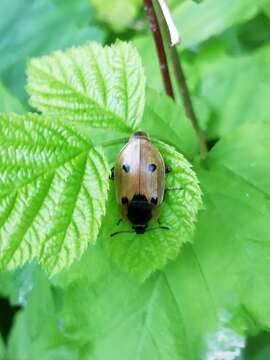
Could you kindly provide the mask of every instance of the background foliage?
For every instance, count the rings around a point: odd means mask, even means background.
[[[146,72],[146,103],[141,126],[151,134],[171,143],[191,161],[198,176],[204,196],[204,207],[200,212],[193,243],[184,244],[180,255],[142,284],[115,265],[105,253],[101,233],[96,246],[89,247],[81,259],[70,268],[49,279],[35,261],[14,272],[1,273],[0,278],[3,312],[11,311],[9,321],[1,314],[0,323],[2,337],[0,343],[0,358],[12,360],[50,359],[126,359],[132,354],[134,359],[230,359],[268,359],[270,316],[269,306],[270,244],[269,240],[270,180],[269,160],[270,146],[270,128],[268,114],[268,105],[270,78],[269,67],[269,0],[204,0],[198,4],[189,0],[170,2],[176,22],[182,34],[183,42],[180,49],[198,115],[209,140],[209,147],[213,147],[204,163],[198,162],[198,150],[194,133],[182,109],[165,96],[157,93],[163,91],[153,43],[143,13],[140,1],[117,1],[114,8],[109,0],[98,1],[24,0],[9,1],[3,0],[0,18],[0,111],[21,114],[30,108],[27,101],[25,73],[27,59],[92,40],[107,44],[119,37],[133,42],[138,49]],[[67,128],[67,137],[60,134],[50,137],[51,142],[72,141],[72,151],[87,154],[84,139],[70,137],[71,128]],[[2,133],[7,137],[7,127],[20,128],[18,117],[13,114],[11,119],[1,115]],[[116,145],[104,149],[106,157],[112,162],[120,148]],[[95,144],[101,145],[104,134],[88,130]],[[42,124],[31,120],[33,138],[41,133]],[[41,97],[33,94],[32,103],[44,112],[44,107],[39,107]],[[34,81],[41,76],[36,74],[27,88],[35,89],[39,87]],[[81,164],[71,163],[68,169],[71,173],[80,168]],[[85,126],[81,123],[80,134],[87,134]],[[11,189],[5,181],[1,191]],[[52,167],[52,157],[44,158]],[[60,155],[72,157],[73,152]],[[63,183],[63,193],[69,187]],[[53,162],[53,170],[60,171]],[[105,217],[104,232],[108,223]],[[7,300],[13,307],[7,307]]]

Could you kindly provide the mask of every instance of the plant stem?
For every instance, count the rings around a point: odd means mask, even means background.
[[[191,96],[187,83],[184,71],[182,65],[181,61],[180,54],[177,53],[176,46],[171,46],[170,49],[173,66],[178,88],[180,93],[185,111],[187,116],[190,120],[197,134],[198,138],[199,146],[202,160],[206,158],[207,152],[206,138],[204,133],[200,126],[192,103]]]
[[[165,41],[162,37],[160,24],[157,15],[153,2],[155,0],[144,0],[145,9],[149,19],[151,28],[154,38],[159,58],[160,66],[162,72],[164,84],[167,94],[174,99],[172,83],[169,70],[167,57],[165,49],[165,44],[170,50],[170,55],[177,84],[182,100],[186,115],[190,120],[197,134],[201,158],[205,160],[207,153],[206,138],[204,133],[200,126],[192,103],[191,96],[179,55],[177,54],[176,45],[169,43],[170,31],[170,27],[168,19],[165,14],[161,5],[160,1],[156,1],[159,12],[165,25],[166,36]],[[172,18],[169,13],[170,21],[172,23]],[[167,7],[167,5],[165,0],[163,5]],[[168,7],[167,10],[167,16],[169,11]],[[176,29],[174,25],[174,30]]]
[[[150,23],[150,27],[154,38],[157,51],[159,59],[161,74],[162,72],[163,81],[164,85],[167,95],[174,99],[174,94],[171,80],[169,70],[168,63],[167,59],[164,45],[158,20],[155,11],[152,0],[144,0],[144,7]]]

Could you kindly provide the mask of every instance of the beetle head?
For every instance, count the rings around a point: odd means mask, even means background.
[[[148,202],[146,197],[143,195],[139,194],[135,194],[132,199],[129,205],[128,206],[128,212],[127,216],[132,225],[133,228],[137,234],[142,234],[145,232],[147,225],[149,221],[152,217],[152,205]]]

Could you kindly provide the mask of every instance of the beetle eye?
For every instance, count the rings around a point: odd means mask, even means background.
[[[130,170],[130,166],[125,164],[122,166],[122,167],[125,172],[128,173]]]
[[[156,165],[152,163],[153,164],[149,164],[148,167],[148,171],[150,172],[154,172],[156,170],[157,166]]]

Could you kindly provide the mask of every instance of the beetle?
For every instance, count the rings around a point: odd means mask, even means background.
[[[166,226],[161,226],[151,229],[147,229],[149,221],[159,217],[161,203],[163,202],[165,190],[165,173],[170,171],[165,166],[162,156],[159,151],[150,140],[145,132],[138,131],[131,136],[127,144],[123,147],[118,156],[114,168],[112,168],[111,178],[115,180],[116,194],[117,201],[122,218],[127,219],[132,225],[132,229],[137,234],[144,234],[146,230],[163,229],[170,229]],[[121,232],[117,232],[110,235],[113,236]]]

